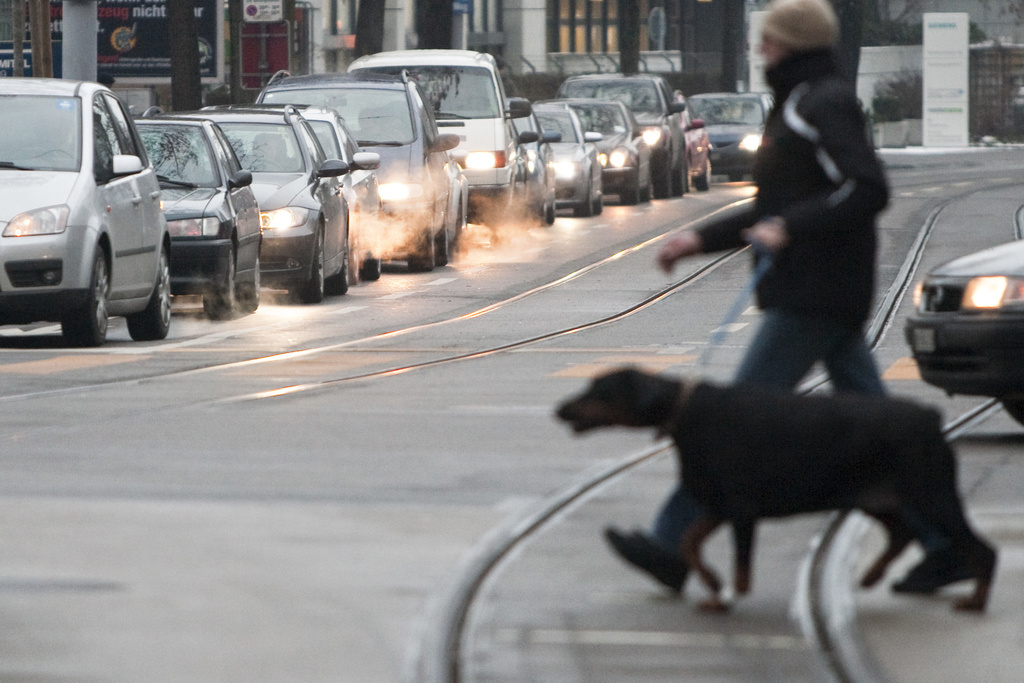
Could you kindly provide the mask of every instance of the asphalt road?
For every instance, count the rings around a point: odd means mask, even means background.
[[[552,407],[599,370],[625,363],[728,380],[757,317],[748,310],[705,366],[695,366],[702,349],[749,275],[745,256],[725,261],[689,285],[639,306],[714,260],[693,258],[668,278],[653,267],[653,255],[664,234],[752,196],[752,187],[739,183],[635,208],[611,206],[592,220],[561,215],[553,226],[494,236],[474,229],[453,264],[422,275],[395,270],[317,306],[291,305],[267,291],[257,313],[228,322],[207,322],[194,301],[176,301],[170,337],[159,343],[131,343],[122,322],[113,323],[108,345],[96,350],[65,349],[55,326],[0,327],[0,605],[0,681],[317,681],[388,682],[414,679],[425,635],[437,629],[437,603],[464,574],[466,557],[567,486],[650,446],[650,435],[622,431],[576,440],[551,418]],[[697,640],[691,665],[712,680],[814,680],[815,662],[789,614],[795,576],[821,518],[802,518],[774,526],[760,540],[754,600],[745,620],[706,621],[659,594],[603,551],[600,523],[645,524],[674,476],[670,459],[656,459],[604,490],[596,511],[521,549],[487,584],[467,637],[467,680],[598,680],[593,671],[610,672],[606,680],[661,680],[636,668],[652,659],[631,649],[611,662],[539,653],[558,666],[552,678],[523,643],[516,621],[546,605],[556,616],[562,601],[631,605],[654,620],[699,619],[688,632],[757,636],[737,652]],[[922,262],[922,268],[1012,237],[1014,211],[1020,206],[1021,150],[983,151],[947,155],[891,155],[894,201],[882,224],[881,300],[930,212],[955,195]],[[898,322],[893,323],[877,353],[892,389],[935,403],[952,416],[978,400],[948,397],[916,380]],[[668,680],[686,679],[672,657],[652,664]],[[562,622],[544,632],[555,644],[569,626]],[[607,619],[592,630],[613,632],[623,626]],[[1006,420],[997,433],[1019,432]]]

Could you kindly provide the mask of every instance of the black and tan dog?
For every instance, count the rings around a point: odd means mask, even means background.
[[[681,555],[714,595],[700,606],[711,611],[728,609],[720,597],[722,585],[716,573],[702,561],[701,545],[725,521],[733,525],[735,549],[735,589],[740,595],[749,591],[754,527],[758,519],[829,510],[857,508],[879,520],[889,532],[889,545],[862,578],[861,586],[875,585],[890,564],[915,537],[904,520],[914,518],[951,539],[953,549],[974,572],[976,582],[973,594],[956,602],[956,609],[982,611],[986,605],[996,565],[996,551],[973,532],[965,518],[957,487],[957,461],[942,435],[938,412],[903,400],[852,395],[800,396],[671,379],[627,368],[596,378],[584,393],[565,402],[556,413],[578,433],[609,426],[655,427],[672,437],[677,448],[683,485],[704,510],[682,539]]]

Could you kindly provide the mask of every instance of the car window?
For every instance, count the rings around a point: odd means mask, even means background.
[[[263,103],[288,103],[318,106],[335,109],[345,120],[348,127],[360,145],[387,143],[408,144],[415,140],[414,126],[405,90],[355,87],[351,88],[333,87],[320,87],[308,89],[290,89],[265,92]]]
[[[574,98],[614,99],[620,101],[634,113],[662,113],[662,107],[655,84],[649,81],[641,80],[627,80],[623,79],[611,81],[592,81],[588,80],[570,81],[565,82],[559,92],[559,97]]]
[[[298,146],[299,142],[294,129],[288,124],[268,124],[224,121],[219,124],[243,167],[254,173],[301,173],[304,169],[302,156]]]
[[[706,124],[713,125],[750,125],[755,126],[764,124],[766,113],[759,98],[751,97],[732,97],[726,98],[696,97],[690,99],[690,105],[693,109],[696,117],[703,119]]]
[[[628,133],[629,126],[620,108],[611,104],[573,104],[572,106],[580,120],[584,130],[597,132],[607,136]]]
[[[308,120],[310,126],[314,134],[322,147],[327,158],[332,159],[340,159],[344,160],[344,156],[341,147],[335,128],[330,122],[315,120]]]
[[[111,95],[104,93],[102,97],[110,112],[111,116],[120,144],[122,150],[121,154],[128,154],[138,156],[142,158],[143,163],[146,163],[145,153],[141,152],[132,133],[130,125],[119,100]]]
[[[0,170],[5,165],[31,169],[59,171],[78,171],[81,164],[81,102],[78,97],[19,96],[0,96],[0,119],[4,126],[4,134],[0,136]]]
[[[374,72],[400,74],[403,69],[419,84],[436,118],[474,119],[503,117],[502,107],[498,100],[497,89],[491,70],[481,67],[428,66],[373,67]]]
[[[545,111],[541,112],[537,112],[537,117],[544,130],[555,131],[562,134],[562,142],[580,142],[573,124],[571,116],[568,112],[552,112]]]
[[[229,141],[218,126],[214,125],[212,128],[213,133],[219,142],[219,148],[218,155],[222,154],[226,164],[228,172],[233,175],[242,169],[241,165]]]
[[[96,97],[93,101],[92,111],[94,138],[94,171],[96,178],[102,180],[109,179],[112,173],[112,163],[114,155],[123,153],[115,126],[108,110],[100,97]]]
[[[140,122],[139,131],[146,151],[161,181],[181,182],[194,184],[204,187],[217,187],[220,181],[212,151],[200,126],[148,125]]]
[[[527,131],[533,131],[540,132],[539,127],[535,121],[535,117],[533,115],[516,119],[513,119],[513,125],[517,134]]]
[[[314,167],[318,168],[326,161],[327,157],[324,149],[310,127],[310,121],[303,119],[298,127],[299,135],[304,141],[307,149],[313,158]]]

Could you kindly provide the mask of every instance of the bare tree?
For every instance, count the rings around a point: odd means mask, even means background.
[[[169,37],[171,68],[171,105],[173,110],[178,111],[199,109],[202,105],[198,31],[195,18],[195,0],[167,0],[167,24]]]
[[[24,74],[24,51],[25,29],[25,5],[24,0],[13,0],[12,5],[13,12],[12,17],[13,65],[12,75],[16,77],[22,77]]]
[[[639,4],[637,0],[618,0],[619,33],[620,70],[624,74],[636,74],[639,70],[639,35],[640,31]]]
[[[33,77],[42,78],[53,78],[52,40],[49,7],[49,0],[29,0],[30,28],[32,51],[32,69]]]
[[[376,53],[383,51],[383,43],[385,8],[385,0],[360,0],[357,17],[355,53],[357,57]]]
[[[424,49],[450,49],[452,45],[453,19],[453,4],[451,0],[418,0],[416,11],[416,21],[418,41],[418,47]]]

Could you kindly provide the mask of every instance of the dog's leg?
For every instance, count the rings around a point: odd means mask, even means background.
[[[752,559],[754,540],[755,522],[751,520],[734,520],[732,524],[733,530],[735,556],[734,561],[734,584],[737,594],[746,594],[750,591],[752,576]]]
[[[915,536],[913,532],[904,520],[902,516],[897,513],[866,512],[885,527],[888,535],[888,546],[865,573],[861,579],[860,586],[864,588],[869,588],[875,585],[884,575],[890,563],[899,556]]]
[[[968,537],[954,537],[954,547],[958,549],[965,548],[967,555],[971,564],[977,571],[975,589],[971,596],[958,600],[955,604],[955,610],[983,612],[986,607],[997,562],[997,555],[995,550],[968,529]]]
[[[715,571],[704,563],[702,556],[702,546],[705,541],[721,524],[721,520],[711,517],[702,516],[697,518],[684,532],[681,543],[681,553],[685,562],[700,575],[702,581],[712,594],[710,598],[698,604],[701,611],[714,612],[723,612],[729,609],[728,604],[721,597],[722,583]]]

